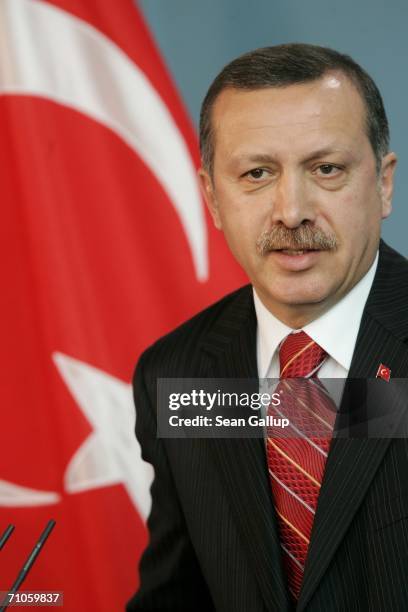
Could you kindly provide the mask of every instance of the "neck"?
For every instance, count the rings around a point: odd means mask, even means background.
[[[334,305],[335,301],[331,301],[326,300],[315,304],[302,304],[284,305],[273,303],[261,292],[257,289],[258,296],[264,305],[276,318],[289,327],[293,329],[300,329],[321,316],[326,312]]]

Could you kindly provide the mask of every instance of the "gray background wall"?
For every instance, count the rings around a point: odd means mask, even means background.
[[[382,92],[391,127],[391,144],[399,158],[393,214],[383,225],[383,238],[408,257],[408,241],[406,237],[408,225],[408,129],[406,120],[408,97],[408,73],[407,68],[408,42],[408,2],[404,0],[318,0],[203,0],[138,0],[140,6],[194,121],[197,126],[200,104],[210,83],[222,66],[239,54],[257,47],[294,41],[325,45],[351,55],[371,74]]]

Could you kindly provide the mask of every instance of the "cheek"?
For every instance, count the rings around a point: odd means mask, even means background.
[[[220,217],[224,231],[230,235],[236,234],[237,240],[240,240],[243,236],[247,237],[252,236],[255,240],[262,231],[264,223],[264,216],[262,202],[253,198],[244,197],[238,193],[230,193],[225,197],[219,199],[219,207]]]
[[[231,251],[239,262],[245,267],[254,265],[257,254],[256,244],[263,228],[262,222],[251,207],[234,206],[227,208],[220,208],[220,216],[222,224],[222,230],[227,243]]]
[[[231,214],[222,216],[222,227],[225,238],[230,248],[235,255],[241,257],[246,253],[253,250],[257,237],[256,230],[251,220],[244,215],[235,215]]]
[[[341,243],[351,243],[360,241],[364,237],[368,239],[372,233],[376,234],[381,222],[381,202],[378,193],[373,189],[368,189],[364,185],[357,189],[355,188],[347,193],[343,193],[341,198],[331,204],[328,217],[328,221],[332,229]]]

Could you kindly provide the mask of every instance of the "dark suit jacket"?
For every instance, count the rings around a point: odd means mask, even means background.
[[[128,611],[154,611],[284,612],[292,609],[282,569],[275,514],[267,472],[264,442],[259,439],[158,439],[156,435],[156,378],[161,377],[257,377],[256,354],[256,322],[251,287],[246,286],[223,299],[157,342],[142,355],[136,371],[134,388],[137,411],[136,435],[141,445],[143,458],[154,466],[155,478],[152,487],[152,508],[148,523],[150,541],[140,563],[141,587],[127,606]],[[313,612],[408,611],[408,440],[384,438],[380,439],[333,439],[327,462],[312,533],[300,597],[296,610]],[[348,377],[375,378],[380,362],[390,367],[392,377],[408,378],[408,261],[381,242],[379,266],[364,312]]]

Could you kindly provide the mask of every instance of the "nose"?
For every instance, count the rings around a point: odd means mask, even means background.
[[[313,222],[315,217],[314,208],[305,178],[299,172],[293,171],[283,171],[275,186],[271,208],[272,214],[272,220],[274,224],[282,223],[288,228],[293,229],[306,222]]]

